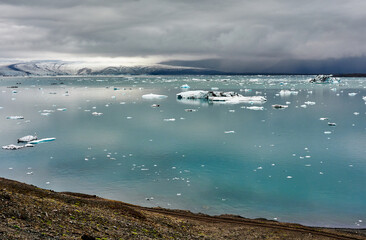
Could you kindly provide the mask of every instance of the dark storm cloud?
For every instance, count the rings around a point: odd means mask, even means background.
[[[213,0],[190,1],[146,0],[103,1],[91,0],[77,1],[65,0],[61,1],[39,0],[1,0],[0,5],[0,58],[18,58],[29,57],[46,59],[55,56],[85,56],[92,57],[159,56],[170,58],[181,56],[196,58],[210,58],[237,59],[243,61],[269,62],[290,59],[317,59],[355,57],[366,55],[365,13],[366,1],[360,0],[310,0],[306,1],[284,0],[260,0],[256,1],[232,0],[223,1]]]

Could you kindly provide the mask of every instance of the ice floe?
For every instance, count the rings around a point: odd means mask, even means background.
[[[5,118],[12,120],[24,119],[24,117],[22,116],[8,116]]]
[[[146,94],[141,96],[143,97],[141,98],[151,100],[160,99],[164,99],[168,97],[169,96],[163,95],[162,95],[150,93],[151,94]]]
[[[36,144],[41,143],[48,142],[56,140],[56,138],[44,138],[42,139],[36,140],[28,142],[30,144]]]
[[[33,145],[29,144],[22,145],[18,145],[10,144],[11,145],[2,146],[2,149],[9,150],[17,150],[28,147],[33,147]]]
[[[288,105],[285,105],[275,104],[271,106],[275,109],[284,109],[288,107]]]
[[[29,141],[37,140],[37,136],[29,135],[22,137],[17,140],[19,142],[17,143],[26,142],[31,142]]]

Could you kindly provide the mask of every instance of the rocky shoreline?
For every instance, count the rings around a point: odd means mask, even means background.
[[[0,178],[0,239],[82,239],[86,240],[99,239],[366,239],[366,229],[333,229],[308,227],[297,224],[281,223],[264,219],[249,219],[231,215],[211,216],[200,214],[195,214],[188,211],[162,209],[164,208],[147,208],[116,201],[104,199],[96,196],[77,193],[61,192],[56,192],[39,188],[34,186],[7,179]]]

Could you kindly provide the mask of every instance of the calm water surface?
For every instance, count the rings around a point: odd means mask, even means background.
[[[57,191],[71,191],[88,193],[141,205],[184,209],[211,214],[231,213],[253,218],[261,217],[318,226],[347,227],[366,227],[366,106],[362,96],[366,96],[366,82],[361,79],[342,79],[341,84],[315,85],[307,83],[308,76],[150,76],[125,77],[0,78],[0,145],[15,144],[18,137],[36,133],[39,138],[56,137],[55,141],[16,151],[0,150],[0,176],[21,181]],[[262,95],[267,97],[263,112],[246,109],[247,105],[210,104],[204,101],[178,101],[175,95],[180,92],[182,84],[188,84],[192,90],[210,90],[213,86],[226,91],[237,91],[244,95]],[[163,94],[169,97],[159,100],[145,100],[140,97],[147,93]],[[297,95],[283,96],[279,94],[281,89],[298,91]],[[271,104],[287,104],[289,108],[281,110],[272,109]],[[7,120],[6,116],[23,115],[25,120]],[[338,126],[331,127],[319,118],[327,118]],[[152,108],[151,104],[160,104],[159,108]],[[92,112],[104,113],[95,117]],[[7,88],[17,84],[17,89]],[[193,109],[197,111],[188,112],[184,109]],[[357,93],[354,97],[348,93]]]

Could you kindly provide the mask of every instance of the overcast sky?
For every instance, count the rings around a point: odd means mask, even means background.
[[[297,59],[302,60],[357,57],[363,57],[366,53],[366,0],[360,0],[208,0],[112,0],[106,1],[90,0],[0,0],[0,59],[59,59],[63,60],[88,59],[108,60],[114,58],[121,59],[128,57],[137,61],[159,61],[177,59],[181,60],[218,58],[245,61],[264,61]]]

